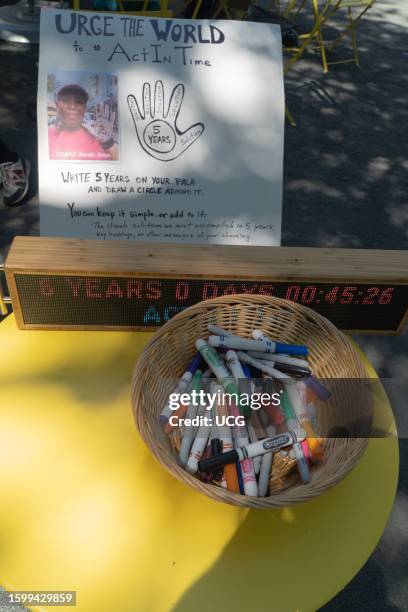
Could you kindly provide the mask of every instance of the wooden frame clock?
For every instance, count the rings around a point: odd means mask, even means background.
[[[328,318],[342,330],[357,333],[395,334],[401,331],[407,318],[408,306],[408,251],[361,250],[321,248],[224,246],[145,243],[120,241],[100,241],[54,238],[18,237],[13,240],[5,265],[6,276],[17,324],[22,329],[60,329],[149,330],[157,328],[181,310],[201,300],[232,293],[257,293],[278,296],[307,305]]]

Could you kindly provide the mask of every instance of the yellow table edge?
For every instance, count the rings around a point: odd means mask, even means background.
[[[130,584],[144,588],[153,574],[161,595],[154,591],[133,608],[137,612],[188,611],[194,605],[195,611],[207,609],[210,601],[201,599],[218,592],[218,599],[210,604],[213,610],[246,609],[250,603],[248,591],[242,590],[245,576],[256,586],[258,603],[265,605],[269,591],[274,592],[274,604],[285,604],[284,592],[279,593],[277,587],[284,579],[281,568],[293,568],[303,559],[302,572],[294,573],[302,597],[296,601],[296,593],[286,592],[287,607],[279,605],[279,612],[318,609],[338,593],[361,568],[378,543],[392,508],[398,479],[398,445],[395,433],[386,439],[370,440],[361,462],[342,483],[316,500],[280,511],[243,510],[217,503],[192,491],[171,477],[150,455],[136,432],[130,406],[128,384],[123,386],[123,373],[117,369],[127,365],[127,384],[136,358],[150,334],[118,332],[25,332],[17,330],[11,315],[0,324],[0,337],[8,358],[2,366],[0,378],[5,396],[0,424],[1,433],[26,436],[27,443],[38,434],[46,457],[54,457],[55,466],[50,464],[48,478],[42,472],[45,464],[36,463],[35,452],[30,461],[31,478],[20,480],[17,489],[11,477],[24,475],[18,454],[7,457],[10,474],[0,476],[2,494],[14,492],[16,505],[8,498],[0,511],[0,538],[4,538],[4,526],[12,526],[14,536],[0,559],[1,583],[6,590],[43,590],[45,581],[56,588],[52,576],[60,571],[50,562],[59,550],[52,538],[65,546],[65,576],[74,576],[84,569],[80,558],[73,564],[72,553],[92,554],[81,548],[81,538],[93,529],[95,538],[89,541],[97,571],[78,591],[78,610],[89,610],[91,600],[99,610],[110,610],[115,588],[126,598]],[[103,527],[118,528],[114,513],[119,513],[125,526],[119,547],[110,540],[109,544],[116,553],[109,573],[110,589],[102,579],[104,570],[95,551],[104,559],[109,559],[106,547],[100,544],[98,526],[89,525],[84,535],[82,522],[73,522],[70,513],[56,515],[65,509],[56,499],[50,501],[51,509],[32,491],[45,491],[53,484],[58,489],[62,473],[67,486],[77,486],[77,499],[70,503],[81,519],[83,500],[92,505],[89,489],[97,483],[101,506],[108,514],[102,518]],[[377,499],[366,476],[374,471],[387,494],[367,516],[359,506],[349,514],[346,523],[338,506],[345,503],[350,492],[363,504],[367,498]],[[129,573],[129,564],[135,564],[147,545],[143,533],[134,533],[130,517],[136,507],[149,538],[149,551],[154,544],[159,551],[154,563],[140,569],[138,577]],[[54,455],[58,446],[74,430],[79,441],[76,450],[82,461],[80,471],[72,470],[68,455]],[[167,528],[157,535],[157,520],[167,515],[157,508],[170,500],[178,510],[171,514],[172,534]],[[331,543],[333,524],[344,534],[358,534],[351,559],[336,533]],[[319,563],[337,574],[318,586],[310,583],[314,573],[306,564],[307,558],[318,574]],[[143,498],[133,479],[144,476],[137,466],[142,457],[148,466],[150,478],[144,485],[147,495]],[[78,388],[83,395],[88,388],[83,379],[84,371],[111,396],[107,403],[94,383],[89,388],[90,397],[75,397]],[[200,517],[210,529],[202,534],[194,521],[188,537],[182,534],[192,516]],[[107,481],[117,497],[117,505],[110,509],[106,475],[109,470],[116,476]],[[48,534],[41,556],[31,547],[43,533]],[[232,576],[241,587],[238,598],[228,583]],[[31,512],[19,506],[18,501],[31,501]],[[396,427],[388,405],[386,421]],[[99,468],[103,459],[104,477],[97,481]],[[194,552],[191,533],[200,552],[199,560]],[[61,402],[57,411],[50,404],[56,397]],[[61,607],[36,607],[31,610],[57,610]],[[376,374],[362,354],[371,377]],[[264,566],[271,562],[273,570],[269,575]],[[85,439],[91,443],[92,449],[83,449]],[[43,433],[50,422],[50,437]],[[348,561],[348,570],[344,573],[343,560]],[[245,566],[245,575],[239,564],[239,558]],[[94,355],[95,363],[89,363],[90,355]],[[89,407],[101,410],[95,415]],[[21,526],[26,528],[23,541]],[[293,548],[295,538],[300,548]],[[90,438],[97,431],[96,441]],[[333,555],[326,558],[332,547]]]

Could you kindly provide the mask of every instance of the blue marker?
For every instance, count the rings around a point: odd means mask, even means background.
[[[319,399],[323,401],[327,401],[331,397],[331,393],[312,375],[305,378],[304,381],[307,385],[314,393]]]
[[[211,335],[208,339],[208,344],[214,348],[227,349],[231,349],[243,351],[256,351],[264,353],[279,353],[295,355],[307,356],[308,350],[306,346],[298,345],[289,345],[268,340],[256,340],[225,336],[215,336]]]
[[[243,363],[241,364],[245,375],[248,379],[252,379],[252,373],[251,369],[249,365],[245,363]]]
[[[239,461],[238,460],[235,464],[236,466],[238,478],[239,486],[240,490],[240,494],[244,495],[245,494],[244,489],[243,478],[242,473],[242,469]]]

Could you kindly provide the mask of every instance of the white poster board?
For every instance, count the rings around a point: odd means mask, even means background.
[[[40,52],[38,95],[39,173],[41,234],[47,236],[242,245],[279,245],[281,232],[284,101],[280,28],[274,25],[227,21],[198,21],[146,18],[121,14],[42,9],[41,15]]]

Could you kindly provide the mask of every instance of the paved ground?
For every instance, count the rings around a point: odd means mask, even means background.
[[[408,76],[405,63],[408,58],[407,34],[408,20],[408,1],[378,0],[376,4],[360,25],[361,69],[349,64],[332,67],[328,75],[323,75],[317,55],[309,52],[288,77],[286,88],[288,105],[298,121],[298,128],[286,128],[282,244],[287,245],[396,249],[408,249],[408,154],[407,150]],[[326,611],[391,612],[408,609],[408,439],[400,439],[401,467],[398,494],[389,524],[375,552],[351,584],[322,610]],[[26,113],[26,105],[36,99],[36,49],[0,43],[0,135],[12,146],[31,159],[36,173],[36,126]],[[408,362],[408,334],[395,338],[358,337],[358,341],[383,377],[399,377],[402,384],[407,380]],[[0,205],[0,253],[5,254],[12,237],[17,234],[38,234],[38,201],[34,182],[29,201],[12,211]],[[402,424],[404,391],[395,406],[398,420]]]

